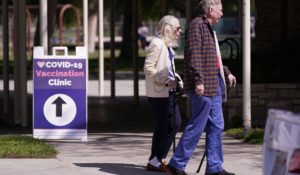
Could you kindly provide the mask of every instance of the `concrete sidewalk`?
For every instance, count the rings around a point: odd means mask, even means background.
[[[147,160],[150,154],[152,133],[148,132],[130,132],[126,133],[118,132],[107,132],[103,133],[90,133],[88,139],[88,143],[82,143],[78,141],[71,141],[63,140],[57,141],[49,140],[46,142],[52,145],[59,151],[56,159],[0,159],[0,175],[143,175],[168,174],[166,173],[152,172],[146,171]],[[234,172],[238,175],[262,175],[262,146],[246,144],[225,135],[223,139],[224,161],[223,167],[230,172]],[[198,166],[203,155],[204,139],[201,139],[196,150],[186,168],[186,172],[191,175],[195,175]],[[205,165],[205,161],[199,174],[204,175]],[[168,161],[172,155],[172,148],[166,160]],[[177,144],[180,137],[181,133],[177,134]]]
[[[106,80],[104,83],[104,97],[98,98],[98,81],[94,80],[90,80],[88,84],[89,108],[89,118],[100,117],[100,123],[89,122],[89,134],[87,143],[83,143],[76,141],[59,140],[59,141],[48,140],[47,143],[54,145],[59,152],[56,159],[0,159],[0,175],[153,175],[158,174],[165,175],[168,173],[147,172],[146,167],[147,161],[150,154],[152,137],[153,120],[146,97],[140,98],[140,104],[138,108],[132,104],[133,88],[133,80],[120,80],[116,81],[117,86],[116,93],[117,99],[113,100],[108,97],[110,94],[110,82]],[[262,175],[262,146],[246,144],[225,135],[223,139],[224,161],[225,159],[224,168],[230,172],[234,172],[238,175]],[[188,174],[194,175],[197,169],[203,154],[204,144],[204,139],[201,139],[196,150],[186,168]],[[0,135],[25,133],[31,135],[33,129],[18,130],[18,128],[6,128],[0,130]],[[145,96],[144,80],[139,80],[139,96]],[[28,93],[32,95],[32,81],[28,81]],[[199,174],[204,175],[205,165],[205,161]],[[172,148],[166,160],[168,161],[172,155]],[[0,94],[2,90],[2,82],[0,79]],[[10,81],[10,88],[13,89],[13,81]],[[177,144],[179,139],[181,134],[177,134]],[[120,113],[126,113],[126,117],[118,114]],[[105,118],[111,119],[106,122]]]

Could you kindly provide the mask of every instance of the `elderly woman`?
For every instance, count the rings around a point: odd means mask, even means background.
[[[174,105],[174,96],[173,91],[176,87],[176,80],[175,71],[174,58],[175,54],[172,48],[178,45],[177,41],[180,37],[181,28],[179,21],[175,16],[167,15],[160,20],[158,24],[158,36],[151,41],[147,53],[145,61],[144,68],[146,83],[146,94],[148,97],[154,117],[155,124],[152,142],[151,156],[147,165],[147,170],[158,171],[165,171],[161,161],[166,157],[181,123],[181,119],[177,103]]]

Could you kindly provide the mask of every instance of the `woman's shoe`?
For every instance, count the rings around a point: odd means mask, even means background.
[[[150,160],[149,161],[147,165],[147,170],[150,171],[154,171],[165,172],[165,169],[162,161],[161,163],[156,157],[156,156]]]
[[[165,172],[165,169],[163,165],[161,163],[158,167],[151,165],[149,162],[147,165],[147,169],[148,171],[152,171]]]

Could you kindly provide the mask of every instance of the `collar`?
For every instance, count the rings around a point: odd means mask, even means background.
[[[204,24],[206,24],[213,38],[213,40],[215,40],[214,35],[213,29],[211,25],[205,16],[200,16],[200,17],[202,20]]]
[[[205,24],[210,25],[210,24],[206,17],[205,16],[201,16],[202,19]]]
[[[169,53],[171,57],[172,58],[176,56],[176,54],[171,46],[169,44],[168,51],[169,49]]]

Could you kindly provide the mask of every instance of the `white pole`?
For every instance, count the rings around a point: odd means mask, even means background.
[[[83,28],[84,38],[83,36],[84,40],[84,44],[85,50],[84,50],[87,60],[88,58],[88,0],[83,0]],[[87,75],[87,80],[89,80],[88,76],[88,72]],[[88,66],[88,60],[87,62],[87,68]]]
[[[45,52],[46,55],[48,51],[48,39],[47,22],[47,0],[41,0],[39,1],[40,3],[40,12],[39,10],[40,16],[40,45],[44,48]]]
[[[84,46],[86,47],[86,51],[87,51],[88,45],[88,0],[83,0],[83,10],[84,8],[83,13],[84,13],[83,16],[84,37]]]
[[[250,24],[250,0],[242,0],[243,4],[242,3],[243,9],[243,14],[242,12],[243,18],[243,68],[243,121],[246,134],[247,133],[249,133],[251,128],[251,69],[250,64],[251,66],[251,45]]]
[[[103,0],[98,0],[98,6],[99,12],[98,10],[99,24],[99,34],[98,38],[99,46],[99,80],[99,95],[102,96],[104,95],[104,53],[103,38],[104,34],[103,33]]]

